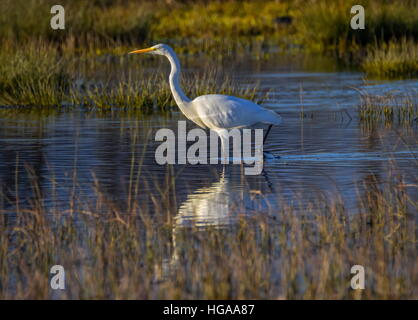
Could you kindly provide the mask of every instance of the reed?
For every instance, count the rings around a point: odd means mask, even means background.
[[[416,177],[408,181],[396,174],[395,166],[383,184],[379,184],[377,178],[372,176],[355,186],[358,196],[358,212],[348,212],[339,194],[321,195],[306,203],[301,195],[295,197],[291,204],[285,201],[280,202],[279,209],[251,210],[244,212],[239,201],[231,206],[230,215],[236,217],[233,224],[202,228],[192,224],[185,226],[178,223],[174,192],[175,178],[170,169],[162,181],[149,180],[139,171],[133,170],[129,187],[146,196],[141,200],[129,196],[127,200],[114,202],[97,179],[93,179],[94,197],[86,197],[79,191],[74,192],[68,203],[59,202],[52,206],[46,205],[42,199],[38,180],[33,176],[31,202],[20,199],[19,206],[10,197],[0,202],[0,298],[5,299],[275,299],[416,299],[417,263],[416,237],[417,233],[416,216],[417,204],[413,197],[418,186]],[[56,264],[63,265],[66,271],[66,290],[52,291],[49,285],[49,268]],[[357,264],[364,265],[366,273],[366,289],[361,292],[350,289],[350,267]],[[74,188],[79,183],[74,175]]]
[[[390,126],[395,124],[396,125],[404,127],[409,127],[417,124],[418,110],[417,92],[413,91],[406,93],[392,92],[381,96],[368,94],[364,92],[361,92],[360,97],[361,101],[358,110],[360,121],[372,124],[381,124],[383,123]]]

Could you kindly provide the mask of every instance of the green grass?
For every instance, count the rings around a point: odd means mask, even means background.
[[[5,0],[0,2],[0,39],[2,46],[0,57],[0,104],[26,106],[59,106],[63,104],[81,104],[92,107],[126,106],[130,105],[148,112],[157,101],[163,111],[171,104],[166,85],[161,82],[156,86],[147,79],[137,79],[133,83],[122,78],[116,80],[106,75],[97,80],[110,85],[105,90],[94,88],[88,92],[81,93],[74,89],[74,83],[81,78],[86,82],[97,78],[93,72],[102,73],[107,64],[98,61],[108,56],[115,60],[117,67],[121,56],[132,48],[144,47],[160,42],[170,43],[182,57],[205,53],[214,57],[229,58],[250,53],[259,57],[267,53],[269,47],[294,48],[310,52],[334,53],[348,62],[361,66],[369,76],[381,78],[417,77],[418,4],[412,1],[392,1],[368,0],[363,2],[366,12],[366,30],[352,30],[349,24],[351,16],[350,9],[355,1],[306,0],[272,1],[178,1],[136,2],[124,0],[91,1],[65,0],[60,3],[66,8],[66,29],[57,31],[50,28],[50,7],[56,2],[33,0]],[[235,93],[236,88],[227,88],[223,85],[202,84],[200,91],[204,93],[222,88],[224,93]],[[293,20],[289,25],[276,23],[275,18],[289,15]]]
[[[137,108],[146,113],[151,113],[155,111],[170,111],[175,104],[168,83],[167,75],[159,74],[142,74],[142,76],[135,75],[135,79],[131,78],[125,81],[118,81],[116,85],[105,85],[102,87],[89,89],[83,92],[73,90],[70,100],[76,105],[81,105],[100,110],[118,110]],[[214,93],[234,95],[256,101],[261,101],[265,98],[257,93],[258,89],[257,85],[245,88],[239,87],[232,79],[217,73],[215,68],[198,74],[185,75],[183,83],[186,94],[192,98],[201,95]]]
[[[35,39],[56,43],[64,46],[71,42],[76,50],[93,50],[134,44],[147,45],[161,41],[176,45],[180,52],[220,54],[237,53],[250,50],[261,51],[267,46],[280,46],[285,48],[296,43],[308,50],[319,51],[334,51],[341,55],[358,53],[358,49],[377,42],[385,43],[403,37],[418,39],[418,5],[415,1],[401,0],[394,1],[374,0],[361,1],[366,13],[366,30],[351,30],[350,25],[350,8],[358,3],[354,0],[344,1],[339,0],[239,1],[169,1],[144,1],[138,2],[122,0],[94,1],[64,0],[60,3],[66,8],[66,31],[54,31],[49,26],[49,10],[54,1],[22,0],[6,0],[1,3],[1,9],[4,13],[0,19],[0,39],[22,43]],[[293,20],[289,25],[277,23],[276,18],[289,15]]]
[[[414,1],[402,1],[366,0],[361,3],[365,10],[365,29],[361,30],[353,30],[350,26],[350,22],[352,15],[349,10],[353,5],[360,4],[358,1],[351,0],[345,1],[311,1],[307,0],[302,10],[298,11],[298,16],[299,20],[297,28],[301,43],[318,51],[334,50],[341,55],[348,54],[353,54],[369,45],[375,45],[380,42],[384,43],[404,37],[418,39],[418,4]]]
[[[66,8],[66,31],[56,31],[51,29],[49,25],[50,17],[49,11],[55,1],[21,0],[6,0],[1,3],[0,8],[4,13],[0,21],[0,39],[15,41],[21,43],[33,39],[39,39],[60,44],[74,42],[75,48],[87,49],[106,48],[123,44],[131,45],[136,44],[149,44],[162,41],[177,45],[182,51],[195,52],[210,51],[214,52],[222,48],[226,50],[236,47],[240,48],[239,43],[245,45],[266,40],[277,33],[278,29],[273,22],[274,17],[287,13],[289,5],[272,1],[265,3],[261,1],[244,1],[210,2],[174,1],[169,4],[165,1],[133,1],[113,0],[104,2],[96,1],[64,0],[60,3]]]
[[[60,105],[66,91],[69,90],[70,81],[70,76],[66,69],[67,69],[66,61],[59,56],[56,51],[44,45],[43,44],[27,46],[24,50],[18,50],[17,52],[3,51],[0,55],[0,105],[14,105],[18,106],[31,105],[45,106]]]
[[[71,55],[62,55],[55,46],[30,43],[22,48],[8,47],[0,54],[0,105],[22,107],[83,107],[89,110],[116,110],[137,109],[144,113],[161,112],[169,111],[175,104],[170,91],[167,72],[163,70],[149,71],[143,65],[150,60],[134,58],[126,55],[111,56],[111,61],[101,61],[101,57],[92,57],[84,56],[76,58]],[[210,68],[204,66],[196,73],[184,73],[182,81],[185,92],[192,98],[204,94],[217,93],[234,95],[253,100],[261,100],[265,98],[257,94],[257,85],[245,88],[239,87],[232,78],[217,68]]]

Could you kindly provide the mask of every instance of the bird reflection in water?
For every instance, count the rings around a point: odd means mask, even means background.
[[[200,188],[189,194],[186,200],[180,204],[177,215],[174,218],[172,234],[172,250],[163,263],[160,276],[164,278],[170,275],[180,264],[182,253],[182,244],[186,241],[193,241],[191,238],[186,240],[193,235],[189,231],[193,230],[203,234],[206,232],[221,232],[227,229],[229,232],[233,232],[234,226],[239,224],[240,220],[249,218],[254,214],[262,214],[268,212],[269,205],[266,196],[273,191],[269,186],[268,176],[264,175],[266,182],[261,185],[257,188],[252,187],[251,190],[246,190],[242,187],[236,187],[234,180],[225,173],[225,166],[219,176],[219,180],[214,182],[209,186]]]
[[[219,178],[219,181],[213,183],[209,186],[200,188],[188,195],[187,199],[179,207],[178,213],[175,217],[175,227],[188,227],[192,226],[201,227],[218,227],[231,224],[234,220],[234,214],[232,210],[234,206],[238,205],[241,195],[231,189],[231,183],[229,178],[225,176],[225,171],[223,170]]]

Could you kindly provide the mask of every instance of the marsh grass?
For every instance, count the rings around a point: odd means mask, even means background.
[[[358,110],[360,121],[372,124],[379,124],[383,123],[390,126],[395,124],[405,127],[417,125],[418,113],[418,97],[417,92],[413,91],[412,92],[399,94],[398,92],[389,93],[381,96],[368,94],[364,92],[360,92],[360,97],[361,101]]]
[[[104,4],[96,1],[87,3],[79,0],[65,0],[61,2],[66,11],[66,32],[52,30],[49,25],[51,6],[55,4],[53,1],[21,0],[12,1],[6,0],[1,3],[1,8],[4,13],[1,18],[0,39],[17,41],[23,43],[29,39],[36,38],[55,43],[64,43],[73,36],[75,48],[89,48],[93,42],[97,49],[127,44],[131,46],[138,43],[167,41],[180,47],[182,52],[196,53],[204,51],[214,53],[234,49],[242,50],[254,43],[263,43],[272,37],[277,40],[276,34],[278,29],[273,20],[278,16],[285,14],[288,10],[289,4],[273,1],[243,1],[210,2],[200,1],[134,1],[114,0],[108,1]],[[241,14],[237,15],[238,10]]]
[[[39,44],[34,44],[26,47],[15,52],[11,52],[13,48],[9,48],[0,54],[0,105],[6,105],[25,106],[32,105],[45,106],[60,105],[66,91],[68,91],[71,77],[67,70],[67,64],[65,60],[59,57],[56,50],[52,50],[50,46]]]
[[[367,12],[367,28],[363,30],[352,30],[349,24],[351,7],[356,1],[307,0],[277,1],[156,1],[135,1],[111,0],[104,3],[93,1],[61,1],[66,10],[66,29],[57,31],[50,28],[50,11],[53,1],[21,0],[6,0],[1,2],[0,35],[2,50],[0,57],[0,105],[60,106],[62,102],[105,105],[104,97],[109,98],[109,105],[120,105],[127,102],[143,108],[146,113],[151,109],[149,96],[142,100],[132,92],[131,83],[125,84],[119,83],[105,92],[95,89],[82,97],[71,89],[79,69],[85,64],[98,65],[97,61],[107,55],[117,57],[128,51],[128,48],[146,46],[160,42],[164,42],[174,46],[179,54],[191,56],[204,54],[221,58],[249,54],[258,57],[268,54],[270,48],[278,47],[287,51],[300,50],[334,54],[351,64],[361,66],[369,76],[386,78],[413,77],[417,75],[417,65],[418,7],[414,1],[402,1],[384,2],[376,0],[368,0],[363,3]],[[151,101],[169,101],[165,93]],[[289,19],[288,23],[280,23],[280,17]],[[401,38],[409,39],[405,44]]]
[[[369,50],[366,57],[362,63],[362,68],[368,76],[379,78],[414,78],[418,77],[418,43],[411,40],[403,39],[399,41],[392,41],[388,43],[384,43],[379,46],[373,47]]]
[[[418,19],[418,7],[416,1],[388,1],[370,0],[362,1],[361,5],[364,7],[366,14],[366,25],[365,29],[357,30],[353,30],[350,25],[351,16],[350,11],[351,7],[359,3],[351,0],[347,1],[334,1],[330,0],[320,1],[311,0],[313,1],[304,1],[303,10],[297,11],[299,19],[298,32],[301,42],[315,50],[322,51],[329,49],[334,50],[340,54],[352,54],[356,51],[361,54],[363,49],[368,45],[375,45],[379,42],[385,43],[404,37],[414,39],[418,39],[418,29],[417,25]]]
[[[47,107],[54,108],[82,107],[88,110],[96,110],[103,111],[113,109],[127,110],[132,109],[138,109],[145,114],[168,111],[176,104],[172,98],[168,82],[167,70],[145,71],[144,66],[132,59],[128,61],[126,54],[115,56],[91,57],[84,55],[78,57],[62,55],[56,47],[52,45],[30,43],[22,48],[8,47],[0,55],[0,106],[14,106],[20,109],[27,107]],[[217,93],[234,95],[253,100],[262,100],[264,94],[257,94],[257,86],[242,88],[227,74],[218,68],[211,68],[205,67],[198,72],[183,74],[183,86],[186,93],[192,97],[204,94]]]
[[[125,81],[119,81],[115,84],[102,85],[95,87],[89,88],[83,91],[72,91],[70,99],[73,104],[86,106],[89,108],[103,111],[113,109],[119,109],[123,110],[135,108],[139,108],[144,114],[149,114],[155,112],[164,112],[171,111],[175,105],[168,82],[166,75],[162,73],[156,74],[145,73],[141,76],[130,77]],[[214,69],[207,71],[185,75],[182,85],[187,95],[192,98],[205,94],[209,94],[213,93],[222,94],[233,95],[260,102],[266,98],[267,93],[258,93],[258,85],[251,87],[240,87],[228,76]]]
[[[167,42],[177,47],[179,52],[220,55],[230,52],[238,53],[249,50],[255,53],[262,51],[268,46],[293,47],[297,44],[314,51],[334,51],[341,55],[354,54],[369,45],[374,45],[376,41],[385,43],[403,37],[418,39],[418,7],[415,1],[399,0],[395,1],[367,0],[361,2],[367,13],[367,28],[363,30],[352,30],[349,23],[351,18],[350,9],[353,5],[358,4],[355,0],[343,1],[328,0],[254,1],[151,1],[135,1],[113,0],[102,3],[95,1],[65,0],[61,2],[67,12],[65,32],[52,30],[49,25],[49,11],[54,1],[20,0],[4,0],[1,4],[0,39],[23,43],[36,39],[65,46],[70,40],[73,44],[72,50],[95,50],[123,45],[144,44],[159,42]],[[280,22],[281,17],[291,18],[287,23]]]
[[[1,202],[10,205],[2,208],[0,216],[0,298],[16,299],[247,299],[254,298],[285,299],[417,299],[417,236],[416,220],[417,204],[410,194],[418,186],[417,181],[407,183],[396,174],[390,175],[387,183],[380,185],[372,178],[357,187],[359,212],[348,213],[338,193],[331,198],[319,194],[316,200],[303,204],[295,199],[292,205],[282,202],[280,208],[259,212],[243,212],[239,203],[229,212],[239,217],[235,224],[215,227],[200,228],[196,226],[183,227],[175,224],[176,207],[173,193],[174,178],[168,169],[165,182],[155,186],[140,175],[139,191],[148,195],[148,204],[131,198],[128,203],[113,202],[101,188],[100,181],[94,180],[95,197],[87,199],[75,192],[70,203],[49,207],[43,203],[37,179],[32,180],[34,195],[29,205],[16,207],[11,199]],[[66,289],[59,292],[51,290],[49,284],[49,268],[56,264],[64,265],[66,272]],[[356,291],[350,289],[350,267],[356,264],[364,265],[366,272],[366,290]]]

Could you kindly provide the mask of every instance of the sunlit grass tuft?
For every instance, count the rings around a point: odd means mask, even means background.
[[[381,96],[364,93],[361,93],[361,103],[358,110],[360,121],[375,124],[383,123],[387,125],[391,125],[394,124],[404,126],[404,127],[416,125],[418,118],[418,92],[413,91],[413,92],[399,94],[398,92],[394,92]]]
[[[45,45],[37,44],[26,46],[16,52],[5,51],[0,54],[0,105],[31,106],[55,106],[59,105],[68,90],[71,79],[70,75],[67,69],[66,61],[59,56],[56,51]]]
[[[377,47],[371,47],[366,57],[362,63],[363,70],[370,76],[380,78],[411,78],[418,77],[418,43],[411,40],[402,39],[404,40],[393,42],[393,41],[386,44],[382,44]]]
[[[89,88],[83,91],[72,91],[71,101],[76,105],[82,105],[89,108],[101,110],[138,109],[145,113],[162,112],[171,111],[176,104],[172,96],[167,77],[164,73],[151,74],[149,73],[142,73],[124,81],[120,81],[115,84],[101,85],[95,88]],[[240,87],[229,77],[213,69],[211,70],[184,75],[183,86],[186,93],[192,99],[200,95],[217,93],[237,96],[258,102],[262,102],[266,95],[258,92],[258,86],[246,87]]]

